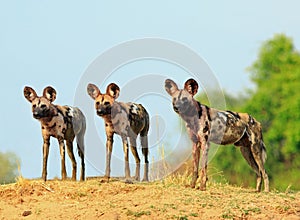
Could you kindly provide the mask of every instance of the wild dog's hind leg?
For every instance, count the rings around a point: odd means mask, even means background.
[[[72,180],[76,181],[74,180],[76,180],[77,166],[75,158],[73,151],[73,140],[69,140],[67,141],[66,142],[67,148],[67,152],[70,159],[71,159],[72,165]]]
[[[149,151],[148,144],[148,140],[149,122],[149,116],[147,112],[145,111],[146,112],[145,117],[145,125],[141,132],[140,133],[140,138],[142,149],[142,153],[144,157],[144,168],[143,181],[149,181],[148,175],[149,171],[149,164],[148,157]]]
[[[257,141],[256,139],[255,141],[254,133],[248,130],[241,139],[236,143],[235,144],[236,146],[240,146],[240,150],[243,156],[251,167],[255,172],[257,176],[256,192],[257,191],[261,191],[262,181],[262,177],[264,178],[265,182],[265,191],[269,191],[269,186],[268,177],[264,168],[265,152],[265,151],[264,147],[262,147],[255,143],[251,143]]]
[[[149,181],[148,176],[149,165],[148,156],[149,151],[148,146],[148,137],[146,136],[141,136],[141,141],[142,151],[144,158],[144,172],[143,181]]]
[[[257,164],[253,156],[251,151],[251,147],[248,145],[246,146],[240,146],[240,150],[243,156],[247,162],[255,172],[257,177],[256,191],[258,191],[258,193],[261,189],[262,179],[261,172],[260,172]]]
[[[263,167],[262,175],[264,179],[264,184],[265,190],[263,191],[268,192],[270,191],[269,186],[269,181],[268,176],[265,170],[264,165],[265,161],[267,157],[266,149],[264,143],[262,139],[261,139],[260,143],[261,149],[261,155],[260,155],[262,159],[261,162],[262,160],[262,169]]]
[[[254,158],[258,166],[260,173],[264,180],[264,190],[265,192],[269,192],[269,183],[268,176],[266,172],[264,167],[265,155],[266,155],[264,146],[260,143],[261,141],[257,142],[259,143],[256,142],[251,145],[251,150]],[[257,190],[260,191],[261,189],[261,176],[260,179],[260,184],[257,184]]]
[[[255,172],[257,177],[256,191],[260,191],[261,187],[261,174],[259,170],[259,168],[253,156],[251,149],[251,142],[249,133],[252,131],[247,130],[242,137],[238,142],[234,143],[235,146],[239,146],[241,151],[242,155],[250,166]]]
[[[140,180],[140,159],[137,151],[136,144],[136,137],[137,139],[136,135],[131,135],[130,138],[130,145],[131,151],[135,159],[136,163],[136,168],[135,175],[134,179],[138,181]]]
[[[265,192],[269,192],[269,183],[268,176],[265,169],[264,164],[267,157],[265,145],[264,145],[262,132],[261,123],[257,122],[253,117],[248,124],[251,132],[250,134],[251,144],[251,151],[259,169],[259,171],[264,180],[264,190]],[[260,188],[256,189],[260,191]]]
[[[85,179],[85,161],[84,154],[85,150],[84,137],[86,130],[86,121],[85,117],[82,112],[78,109],[77,114],[79,115],[75,118],[77,118],[77,120],[73,120],[73,122],[74,134],[75,132],[77,145],[78,154],[81,160],[81,166],[80,177],[80,181],[84,181]],[[74,123],[74,122],[78,122],[76,123]]]
[[[85,179],[85,165],[84,154],[85,150],[84,143],[84,132],[82,132],[77,136],[76,143],[77,141],[78,154],[81,159],[81,168],[80,177],[80,181],[84,181]]]

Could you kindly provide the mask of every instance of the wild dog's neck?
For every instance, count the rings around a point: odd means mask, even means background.
[[[111,114],[107,114],[109,115],[105,115],[101,116],[104,120],[105,123],[110,123],[111,124],[112,123],[111,118]]]
[[[187,126],[193,130],[198,130],[199,128],[199,124],[198,122],[201,116],[201,105],[198,101],[194,100],[193,101],[193,102],[188,111],[189,112],[181,113],[180,114],[181,118],[185,121]]]
[[[193,103],[191,103],[191,104],[187,111],[180,113],[179,114],[184,121],[188,123],[189,123],[190,120],[196,118],[200,118],[200,113],[199,113],[201,110],[201,105],[198,101],[194,100],[193,99]]]
[[[52,121],[53,117],[57,116],[58,114],[58,109],[55,105],[51,105],[49,108],[49,113],[47,117],[45,117],[38,119],[42,124],[46,124]]]

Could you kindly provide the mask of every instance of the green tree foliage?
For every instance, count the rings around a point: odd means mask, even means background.
[[[0,151],[0,184],[15,182],[15,179],[17,175],[18,161],[19,161],[17,157],[14,153],[9,152],[5,153],[1,153]]]
[[[267,146],[269,159],[266,163],[275,182],[283,183],[281,187],[293,180],[298,181],[298,183],[294,182],[294,186],[299,188],[300,176],[299,172],[300,166],[300,162],[299,158],[300,154],[300,97],[298,93],[300,86],[300,54],[295,48],[291,39],[282,34],[274,35],[274,38],[264,43],[261,48],[258,58],[249,69],[253,81],[257,86],[256,92],[243,108],[247,111],[252,113],[258,120],[262,122],[265,140]]]
[[[238,101],[228,95],[224,96],[232,103],[229,109],[236,111],[247,112],[261,122],[263,127],[264,139],[267,149],[268,158],[266,164],[267,171],[271,180],[271,186],[280,189],[286,189],[291,184],[294,189],[300,189],[300,159],[300,96],[298,93],[300,86],[300,54],[296,50],[291,39],[282,34],[277,34],[274,38],[263,43],[257,59],[249,69],[252,81],[256,84],[256,89],[252,91],[247,101],[243,100],[239,105]],[[219,170],[224,171],[225,178],[229,179],[229,182],[241,185],[255,185],[255,174],[248,166],[242,157],[237,147],[220,147],[216,155],[211,164]]]
[[[283,162],[293,160],[296,154],[300,153],[300,134],[299,130],[300,126],[300,97],[298,93],[300,86],[300,55],[295,49],[291,39],[283,35],[277,35],[271,40],[266,42],[262,47],[257,61],[249,69],[252,74],[252,79],[257,85],[257,91],[245,107],[245,109],[249,110],[255,114],[262,123],[267,133],[266,138],[266,142],[272,146],[277,160]]]

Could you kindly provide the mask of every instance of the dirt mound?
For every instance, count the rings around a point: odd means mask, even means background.
[[[273,191],[269,193],[255,193],[253,189],[248,189],[226,185],[210,184],[205,192],[194,189],[188,188],[172,179],[168,179],[159,182],[127,184],[121,180],[115,179],[108,183],[103,183],[98,179],[91,179],[84,182],[79,182],[52,180],[45,183],[40,180],[28,180],[20,178],[16,184],[0,185],[0,219],[120,219],[284,219],[300,219],[300,192],[295,192],[281,193]]]

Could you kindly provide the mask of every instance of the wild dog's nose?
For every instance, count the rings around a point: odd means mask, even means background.
[[[105,112],[101,109],[97,109],[97,111],[96,111],[99,116],[102,116],[104,113]]]
[[[38,111],[34,111],[33,113],[33,117],[37,119],[40,118],[39,112]]]
[[[173,108],[176,113],[180,112],[179,111],[179,108],[174,105]]]

